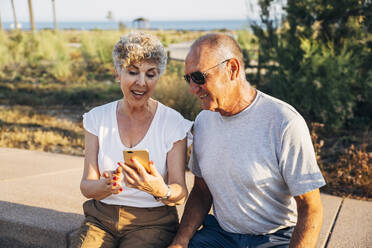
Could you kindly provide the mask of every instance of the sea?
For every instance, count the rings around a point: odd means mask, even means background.
[[[207,30],[232,30],[249,29],[251,22],[248,19],[244,20],[198,20],[176,21],[148,21],[149,29],[160,30]],[[92,30],[96,29],[105,30],[114,30],[119,29],[119,22],[101,21],[103,22],[57,22],[58,29],[69,30]],[[39,30],[46,29],[54,29],[53,22],[35,22],[35,28]],[[3,22],[3,28],[7,30],[14,29],[14,22]],[[30,22],[19,22],[21,30],[30,30]],[[133,22],[128,21],[124,21],[125,26],[128,28],[134,28],[135,26]]]

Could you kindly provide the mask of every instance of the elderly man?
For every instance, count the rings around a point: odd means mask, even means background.
[[[178,233],[170,247],[315,247],[322,222],[322,207],[318,188],[325,184],[324,180],[317,164],[308,129],[303,118],[293,107],[254,88],[246,81],[242,53],[236,41],[228,35],[220,34],[207,34],[194,42],[186,59],[186,80],[190,85],[190,91],[200,99],[204,110],[197,116],[194,126],[194,144],[189,166],[195,177],[195,182],[186,206]],[[213,202],[214,216],[207,215]]]

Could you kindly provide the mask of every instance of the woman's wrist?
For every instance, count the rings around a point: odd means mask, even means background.
[[[169,199],[169,198],[171,194],[171,187],[169,185],[165,184],[164,185],[164,186],[160,192],[156,194],[153,195],[156,200],[159,201],[165,200]]]

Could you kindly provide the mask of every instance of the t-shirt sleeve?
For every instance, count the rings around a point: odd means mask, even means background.
[[[185,138],[187,134],[190,130],[192,126],[193,122],[183,118],[183,116],[177,112],[176,113],[172,113],[169,117],[169,118],[170,119],[165,121],[168,122],[169,127],[167,132],[166,139],[165,143],[167,152],[171,150],[175,142],[181,140]]]
[[[92,110],[88,112],[83,114],[83,125],[85,130],[95,135],[96,136],[98,136],[98,130],[99,128],[97,124],[98,123],[97,119],[97,115],[96,110],[95,112],[93,108]]]
[[[194,147],[192,147],[191,152],[190,161],[189,159],[188,167],[193,174],[198,177],[202,177],[202,175],[197,159],[196,154],[194,150]]]
[[[292,196],[297,196],[313,190],[325,185],[325,182],[317,163],[313,146],[306,123],[301,116],[298,116],[288,124],[282,136],[282,145],[279,160],[279,165],[284,179]]]

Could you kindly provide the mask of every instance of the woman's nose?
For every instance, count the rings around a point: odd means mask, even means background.
[[[145,75],[141,73],[140,73],[138,78],[137,83],[138,84],[142,86],[143,85],[145,85]]]

